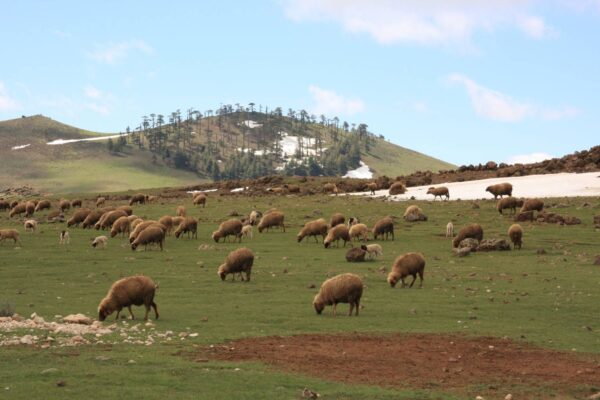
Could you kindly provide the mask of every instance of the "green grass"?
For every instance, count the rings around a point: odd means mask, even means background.
[[[511,220],[497,214],[491,201],[481,202],[481,209],[472,209],[469,202],[417,202],[429,217],[429,222],[414,224],[398,223],[395,242],[381,242],[385,254],[377,261],[351,265],[344,260],[345,249],[324,249],[321,244],[295,242],[295,236],[303,223],[322,214],[326,219],[335,211],[360,218],[370,226],[386,214],[401,216],[407,204],[351,197],[210,197],[206,209],[193,209],[190,200],[163,199],[159,204],[134,207],[135,214],[152,218],[174,213],[175,207],[183,202],[191,215],[200,219],[199,240],[167,238],[165,251],[132,252],[121,239],[111,239],[107,251],[93,251],[89,242],[98,232],[71,229],[71,246],[58,247],[58,234],[63,225],[42,225],[40,233],[22,234],[23,248],[15,249],[8,243],[0,244],[0,299],[14,303],[17,312],[28,317],[33,311],[51,321],[54,315],[80,312],[95,317],[97,305],[115,279],[142,272],[161,284],[156,298],[161,314],[157,330],[199,332],[198,338],[157,344],[149,347],[123,344],[50,349],[0,348],[0,397],[9,393],[10,398],[106,397],[181,398],[297,398],[305,386],[331,398],[463,398],[455,392],[397,390],[344,384],[277,372],[257,364],[213,362],[199,363],[189,360],[196,347],[244,337],[309,333],[361,332],[447,332],[473,335],[505,336],[549,348],[597,353],[600,348],[600,324],[596,307],[600,301],[600,268],[591,264],[598,251],[598,234],[590,222],[597,209],[576,207],[586,200],[556,200],[571,204],[558,212],[582,218],[584,225],[566,227],[524,223],[525,237],[522,251],[475,254],[465,258],[452,257],[449,240],[443,237],[446,223],[452,219],[456,227],[475,220],[483,225],[486,237],[504,237]],[[239,246],[233,243],[217,244],[210,241],[210,233],[233,209],[245,214],[254,207],[264,210],[274,206],[286,212],[287,232],[259,234],[244,243],[257,255],[251,283],[221,282],[215,271],[228,252]],[[317,289],[308,289],[309,284],[319,285],[328,275],[351,271],[363,276],[366,286],[360,318],[332,317],[329,307],[318,317],[310,304]],[[378,268],[389,267],[396,256],[407,251],[423,251],[427,261],[424,289],[390,289]],[[0,226],[23,228],[3,215]],[[41,375],[46,368],[58,368],[57,374]],[[56,388],[57,380],[66,380],[67,387]],[[468,399],[480,386],[466,389]],[[536,248],[544,247],[548,254],[536,255]],[[107,356],[110,360],[98,361],[97,356]],[[596,205],[599,199],[586,199]]]

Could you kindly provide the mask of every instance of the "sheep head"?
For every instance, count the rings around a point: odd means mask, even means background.
[[[317,314],[320,315],[325,307],[325,306],[324,302],[320,300],[319,295],[318,293],[313,300],[313,305]]]
[[[220,238],[222,237],[222,233],[219,231],[214,231],[212,234],[212,239],[216,242],[218,243]]]
[[[217,272],[219,277],[220,277],[222,281],[224,281],[226,277],[226,273],[225,270],[226,266],[227,265],[224,264],[220,265]]]
[[[390,285],[393,289],[398,281],[398,278],[394,275],[390,274],[391,275],[388,275],[387,281]]]

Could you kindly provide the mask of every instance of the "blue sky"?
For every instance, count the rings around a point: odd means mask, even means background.
[[[454,0],[280,0],[232,1],[225,0],[196,2],[102,1],[93,6],[81,1],[24,1],[3,3],[0,30],[0,120],[40,113],[76,126],[109,133],[136,126],[143,115],[195,108],[203,112],[223,104],[250,103],[299,109],[368,125],[370,130],[396,143],[457,164],[497,161],[525,161],[568,153],[600,144],[600,0]]]

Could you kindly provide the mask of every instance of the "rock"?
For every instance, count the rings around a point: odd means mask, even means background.
[[[73,324],[91,325],[94,321],[92,319],[82,314],[70,314],[62,319],[63,322]]]
[[[593,217],[593,223],[597,225],[600,225],[600,215],[597,215]]]
[[[458,256],[459,257],[464,257],[468,256],[471,252],[471,248],[469,247],[464,247],[462,248],[457,248],[459,249],[454,248],[453,250],[454,254]]]
[[[308,287],[309,289],[313,289],[316,288],[316,285],[313,283],[309,284]]]
[[[28,345],[32,345],[34,342],[33,336],[29,335],[25,335],[19,339],[20,344]]]
[[[21,322],[25,319],[20,315],[15,313],[11,316],[12,320],[17,322]]]
[[[479,209],[480,207],[478,203],[473,202],[472,205],[472,209]]]
[[[311,390],[305,387],[302,393],[302,397],[305,398],[312,399],[316,399],[320,397],[320,394]]]
[[[477,248],[477,251],[503,251],[510,250],[510,244],[506,240],[502,239],[483,239]]]
[[[67,385],[66,381],[62,380],[60,381],[58,381],[56,385],[58,386],[56,387],[65,387]]]
[[[533,222],[534,220],[534,211],[532,210],[533,211],[520,212],[514,217],[514,221],[519,222],[529,221]]]
[[[567,225],[576,225],[581,224],[582,221],[579,218],[570,216],[566,216],[565,218],[564,216],[564,224]]]
[[[472,251],[476,251],[479,245],[479,241],[477,239],[471,238],[467,238],[462,240],[459,244],[458,248],[460,249],[465,248],[469,248],[471,252]]]
[[[596,400],[600,399],[600,392],[597,393],[592,395],[587,398],[591,400]]]

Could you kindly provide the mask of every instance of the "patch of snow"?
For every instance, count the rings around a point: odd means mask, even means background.
[[[219,189],[208,189],[206,190],[199,190],[187,191],[188,194],[192,194],[193,195],[199,193],[205,193],[214,192],[218,190]]]
[[[241,188],[236,188],[231,190],[232,193],[241,192],[248,189],[248,187],[239,187]]]
[[[283,156],[287,158],[295,156],[297,151],[302,143],[302,148],[303,156],[310,156],[316,154],[315,148],[316,139],[312,138],[301,137],[295,136],[291,136],[285,132],[279,132],[281,136],[281,140],[279,142],[282,152]]]
[[[360,161],[360,165],[361,166],[356,169],[348,171],[343,177],[344,178],[372,179],[373,174],[370,170],[369,166],[367,165],[362,161]]]
[[[241,125],[245,126],[251,129],[258,127],[262,127],[264,125],[256,122],[257,121],[250,120],[246,120],[241,122]]]
[[[243,149],[241,148],[237,148],[237,151],[245,153],[252,153],[257,156],[262,156],[269,153],[269,151],[267,150],[259,150],[247,148]]]
[[[10,149],[12,150],[18,150],[26,148],[30,146],[32,144],[24,144],[26,145],[15,146]]]
[[[91,141],[98,141],[102,140],[115,139],[120,137],[121,136],[127,136],[127,134],[123,134],[125,135],[109,135],[97,137],[80,139],[57,139],[50,142],[47,142],[47,145],[61,145],[78,142]]]

